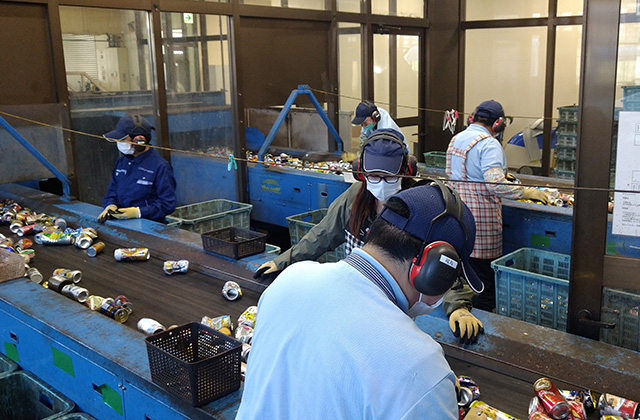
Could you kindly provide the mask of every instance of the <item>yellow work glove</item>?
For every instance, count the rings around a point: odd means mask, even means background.
[[[118,219],[131,219],[140,218],[140,211],[139,207],[128,207],[126,208],[119,208],[111,214],[112,217]]]
[[[104,223],[110,216],[113,212],[117,210],[117,206],[113,204],[106,207],[104,209],[98,217],[97,219],[99,223]]]
[[[548,204],[550,200],[548,194],[539,189],[535,188],[524,188],[522,195],[522,199],[536,201],[541,202],[544,204]]]
[[[505,176],[505,178],[508,182],[518,184],[520,184],[520,180],[516,178],[513,174],[509,173],[508,172]]]
[[[263,264],[254,272],[253,277],[254,279],[267,280],[273,280],[278,275],[280,271],[275,262],[274,261],[270,261]]]
[[[469,345],[477,342],[479,335],[484,333],[483,323],[470,313],[468,309],[464,308],[459,308],[452,313],[449,317],[449,325],[453,333],[459,340],[461,344]]]

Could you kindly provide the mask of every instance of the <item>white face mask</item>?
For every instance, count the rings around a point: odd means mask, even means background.
[[[134,145],[130,143],[121,141],[117,143],[117,147],[120,152],[121,153],[125,155],[132,155],[134,152]]]
[[[399,179],[396,183],[390,184],[386,182],[382,181],[376,184],[370,183],[372,182],[367,182],[367,190],[373,194],[375,198],[383,202],[385,202],[393,195],[401,190],[401,183]]]
[[[442,303],[444,299],[444,295],[436,302],[434,304],[430,305],[426,303],[422,302],[423,295],[421,292],[418,300],[410,309],[409,307],[408,316],[412,318],[416,318],[418,316],[427,314],[439,307]]]

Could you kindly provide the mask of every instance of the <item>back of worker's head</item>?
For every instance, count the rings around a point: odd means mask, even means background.
[[[392,259],[406,262],[411,261],[409,277],[412,284],[419,292],[432,296],[442,295],[453,286],[458,276],[463,275],[473,290],[479,293],[483,290],[483,285],[468,263],[475,241],[475,221],[471,212],[454,190],[437,181],[428,180],[419,183],[414,187],[401,191],[388,200],[379,216],[371,226],[366,243],[377,247]]]
[[[504,110],[501,104],[494,100],[489,100],[481,103],[474,111],[472,115],[472,122],[477,122],[485,125],[490,128],[495,133],[501,133],[506,127],[509,120],[505,116]]]

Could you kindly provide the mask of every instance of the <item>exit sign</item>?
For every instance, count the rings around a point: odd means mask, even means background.
[[[192,13],[184,13],[183,15],[184,23],[188,23],[192,24],[194,19]]]

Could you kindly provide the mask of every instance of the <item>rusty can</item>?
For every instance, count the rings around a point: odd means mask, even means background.
[[[155,320],[150,318],[141,318],[137,324],[137,329],[146,335],[150,335],[165,331],[166,329],[164,326]]]
[[[150,254],[148,248],[119,248],[114,251],[114,258],[118,261],[145,261],[150,259]]]
[[[88,298],[88,290],[82,287],[78,286],[74,284],[70,284],[65,286],[61,289],[61,293],[66,296],[80,303],[85,303]]]
[[[42,275],[37,268],[33,267],[31,267],[27,269],[25,276],[26,277],[33,282],[39,284],[41,284],[43,280],[43,276]]]
[[[123,323],[127,321],[129,314],[129,312],[123,307],[115,304],[114,300],[105,299],[100,307],[99,311],[104,314],[108,316],[121,323]]]
[[[560,420],[567,418],[570,412],[570,406],[558,389],[548,378],[539,378],[534,384],[534,389],[546,411],[553,419]]]
[[[48,279],[47,283],[47,287],[52,290],[56,292],[61,293],[61,289],[65,286],[73,283],[72,282],[69,278],[63,276],[57,275],[53,275]]]
[[[62,268],[58,268],[54,270],[53,275],[58,275],[63,276],[71,280],[76,284],[80,282],[82,278],[82,272],[79,270],[74,270]]]
[[[235,282],[231,281],[227,281],[223,286],[222,293],[224,297],[228,300],[232,301],[238,299],[242,296],[242,291],[239,285]]]
[[[628,419],[636,419],[638,416],[639,406],[638,402],[630,400],[607,393],[602,393],[597,404],[601,415],[606,415],[619,416]]]
[[[104,300],[104,298],[96,295],[90,295],[85,303],[90,309],[96,311],[97,309],[98,311],[101,306]]]
[[[106,245],[102,242],[96,242],[91,245],[87,250],[87,255],[90,257],[95,257],[95,256],[103,251]]]
[[[176,261],[165,261],[163,267],[165,274],[170,275],[174,273],[186,273],[188,269],[189,264],[189,260],[180,260]]]

